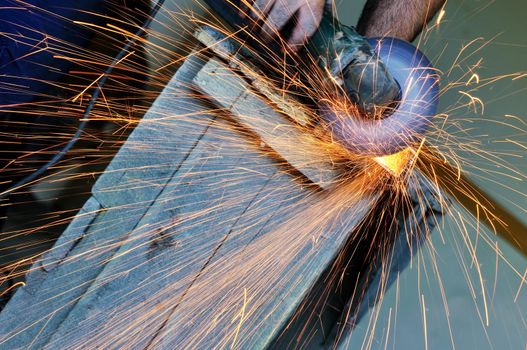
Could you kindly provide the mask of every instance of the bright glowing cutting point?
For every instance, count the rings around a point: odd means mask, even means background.
[[[398,177],[406,170],[411,160],[415,155],[415,151],[411,148],[406,148],[406,149],[390,155],[378,157],[374,157],[373,160],[394,176]]]

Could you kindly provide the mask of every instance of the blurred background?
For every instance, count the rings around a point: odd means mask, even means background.
[[[371,343],[373,349],[425,349],[427,344],[429,349],[527,349],[527,289],[523,286],[527,265],[527,258],[509,243],[483,227],[460,227],[458,218],[447,215],[440,232],[436,229],[430,242],[389,291],[380,305],[372,310],[359,324],[352,337],[349,349],[358,349]],[[526,157],[527,135],[524,128],[527,122],[527,78],[518,74],[479,88],[474,94],[484,102],[484,112],[475,112],[469,108],[450,111],[464,96],[458,93],[467,87],[450,89],[441,97],[439,112],[449,111],[451,121],[457,119],[468,135],[478,135],[479,148],[498,156],[503,160],[498,165],[489,157],[478,155],[467,145],[467,151],[458,146],[455,151],[461,159],[463,168],[474,182],[490,193],[492,197],[527,225],[527,161]],[[420,48],[444,74],[452,71],[448,77],[443,76],[442,88],[481,60],[477,71],[481,86],[487,80],[514,73],[527,73],[527,38],[525,34],[525,20],[527,16],[527,4],[520,0],[491,1],[487,0],[449,0],[445,8],[445,14],[439,26],[417,40]],[[341,20],[349,24],[356,23],[364,1],[336,0]],[[475,263],[467,245],[469,239],[473,244],[484,282],[484,292],[488,307],[488,326],[486,322],[483,293]],[[474,40],[473,46],[460,54],[462,48]],[[527,237],[527,232],[514,232],[519,236]],[[390,326],[389,339],[385,336]],[[373,329],[375,336],[369,336]],[[451,129],[452,134],[460,135]]]

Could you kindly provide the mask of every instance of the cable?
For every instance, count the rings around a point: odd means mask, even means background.
[[[89,120],[89,116],[100,94],[102,88],[107,80],[109,75],[118,63],[135,43],[137,39],[146,33],[146,30],[150,25],[156,15],[164,4],[165,0],[158,0],[151,11],[149,16],[135,34],[123,47],[103,73],[103,77],[100,79],[98,84],[93,89],[93,93],[88,105],[85,110],[81,122],[78,127],[76,132],[64,147],[50,160],[36,171],[25,177],[6,190],[0,193],[0,200],[6,198],[9,194],[39,177],[41,175],[51,167],[60,161],[69,150],[76,144],[84,130]]]

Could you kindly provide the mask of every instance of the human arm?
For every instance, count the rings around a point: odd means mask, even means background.
[[[380,37],[387,36],[394,37],[408,41],[413,41],[423,28],[426,23],[431,20],[434,16],[443,6],[446,0],[368,0],[365,5],[357,26],[358,33],[367,37]]]

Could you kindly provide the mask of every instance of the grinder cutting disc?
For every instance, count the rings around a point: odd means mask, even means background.
[[[429,61],[416,47],[405,41],[393,38],[373,38],[368,40],[375,49],[378,55],[399,85],[401,94],[397,105],[389,116],[381,119],[370,119],[351,116],[344,111],[337,111],[326,104],[320,104],[321,116],[331,131],[335,140],[341,144],[352,153],[370,156],[381,156],[393,154],[421,140],[430,124],[437,108],[439,92],[439,77]]]

